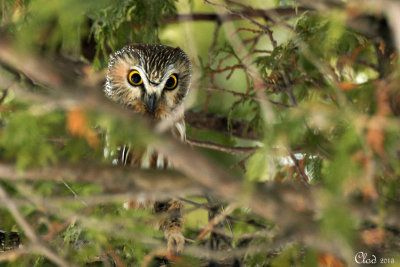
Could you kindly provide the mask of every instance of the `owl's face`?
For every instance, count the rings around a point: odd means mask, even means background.
[[[189,90],[191,79],[191,69],[190,62],[187,55],[179,48],[173,48],[168,46],[144,44],[137,44],[127,46],[116,52],[110,57],[107,76],[105,92],[112,99],[132,109],[137,113],[149,115],[156,120],[168,118],[181,106],[183,101]]]

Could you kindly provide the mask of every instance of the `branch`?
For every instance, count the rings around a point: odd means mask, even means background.
[[[251,153],[255,151],[259,147],[237,147],[227,146],[215,143],[208,141],[201,141],[193,139],[187,137],[186,139],[186,143],[191,144],[189,145],[205,148],[207,148],[223,152],[232,154],[243,153]]]
[[[286,7],[280,7],[282,8],[268,9],[265,10],[259,9],[237,10],[243,15],[228,13],[221,14],[211,13],[205,13],[183,14],[178,14],[174,16],[167,16],[160,22],[165,23],[176,23],[192,21],[216,21],[221,23],[223,22],[237,20],[244,20],[243,16],[248,17],[257,18],[261,18],[267,21],[274,21],[270,14],[272,13],[276,16],[288,17],[299,16],[305,12],[313,9],[300,7],[296,8]]]
[[[248,122],[235,119],[231,119],[230,126],[232,131],[229,131],[228,124],[228,118],[219,115],[208,113],[197,112],[189,110],[185,112],[185,121],[193,127],[204,130],[211,130],[219,132],[227,135],[231,135],[240,138],[253,140],[257,140],[262,138],[256,131],[253,127],[250,127]]]
[[[71,265],[44,245],[42,243],[34,231],[24,217],[19,211],[17,205],[13,201],[8,195],[4,188],[0,184],[0,200],[2,204],[6,206],[18,224],[22,229],[31,242],[33,252],[38,252],[43,255],[47,258],[55,263],[60,266],[71,266]]]
[[[315,225],[310,216],[306,216],[302,211],[313,209],[314,203],[313,198],[310,193],[297,185],[282,185],[281,191],[273,185],[269,186],[258,186],[250,190],[245,186],[243,186],[243,180],[239,179],[236,175],[227,171],[197,152],[188,148],[177,140],[167,139],[157,145],[159,152],[164,153],[173,162],[175,167],[191,179],[227,201],[245,203],[259,215],[277,222],[283,228],[281,229],[294,227],[301,231],[302,226],[308,227]],[[307,203],[302,207],[298,207],[298,203]],[[292,204],[286,203],[285,199],[290,201]],[[239,200],[238,196],[243,196]]]
[[[27,254],[32,253],[32,250],[30,246],[29,245],[23,247],[0,253],[0,262],[11,261],[23,255]]]
[[[175,193],[175,195],[179,192],[200,192],[200,187],[190,182],[190,180],[177,171],[165,170],[151,170],[123,167],[107,166],[89,163],[85,163],[78,165],[57,165],[45,168],[24,170],[22,173],[15,170],[14,164],[0,162],[0,171],[2,180],[14,181],[27,180],[35,181],[39,180],[58,181],[64,180],[70,182],[86,182],[98,184],[103,188],[104,192],[111,193],[128,193],[132,194],[145,192],[149,194],[157,194],[157,192],[163,192],[170,195]]]
[[[6,38],[0,38],[0,62],[4,62],[30,77],[35,84],[44,84],[48,89],[46,94],[35,93],[28,90],[18,83],[13,89],[18,98],[53,106],[58,109],[62,108],[67,109],[74,105],[91,110],[101,111],[117,118],[122,118],[140,125],[149,130],[148,134],[156,139],[154,144],[160,153],[166,154],[173,164],[184,176],[163,176],[160,172],[154,173],[145,177],[144,172],[139,175],[130,174],[130,168],[126,169],[104,166],[86,164],[80,168],[73,166],[62,166],[58,165],[50,168],[28,171],[24,174],[17,173],[11,164],[1,164],[0,172],[2,177],[10,179],[45,179],[54,180],[62,178],[66,181],[83,181],[97,183],[109,192],[126,192],[130,190],[134,192],[162,190],[175,192],[181,183],[188,188],[205,188],[223,199],[228,201],[244,203],[256,213],[277,223],[284,229],[296,229],[300,231],[305,228],[315,231],[316,223],[310,215],[303,212],[313,210],[315,202],[311,193],[296,185],[274,185],[263,187],[259,186],[251,190],[247,187],[243,187],[242,180],[192,149],[169,136],[163,136],[150,128],[149,123],[118,105],[106,99],[99,88],[97,83],[91,83],[73,76],[72,71],[65,68],[61,69],[47,61],[15,50]],[[232,120],[233,133],[239,136],[257,137],[255,130],[251,128],[246,132],[249,124]],[[219,128],[227,133],[227,121],[212,115]],[[204,125],[210,124],[206,116],[201,115]],[[0,74],[0,80],[12,82],[5,77]]]
[[[96,110],[101,110],[109,114],[132,121],[138,122],[145,126],[149,127],[148,121],[139,116],[137,116],[122,106],[107,99],[102,91],[104,75],[93,74],[88,77],[80,77],[76,74],[76,70],[57,66],[55,63],[38,58],[28,54],[21,53],[13,47],[7,36],[0,32],[0,66],[6,69],[17,76],[13,79],[8,75],[0,74],[0,84],[5,86],[9,85],[17,98],[31,102],[39,103],[50,109],[68,109],[78,106],[85,109]],[[23,75],[28,79],[28,85],[19,83],[20,79],[17,75]],[[40,91],[33,90],[36,84],[45,89]]]
[[[244,181],[187,146],[168,136],[162,136],[149,130],[149,135],[156,137],[155,145],[160,152],[165,154],[184,175],[167,175],[168,172],[146,172],[150,175],[145,176],[145,170],[137,171],[127,168],[120,168],[90,164],[85,164],[79,167],[58,165],[48,168],[37,170],[30,170],[22,174],[15,171],[12,164],[0,163],[0,171],[2,179],[15,180],[28,179],[35,180],[40,179],[74,181],[85,181],[99,184],[108,192],[154,192],[158,190],[171,190],[176,191],[179,187],[200,189],[204,188],[225,200],[242,204],[252,209],[257,214],[278,223],[282,231],[292,231],[305,233],[318,231],[317,223],[312,216],[315,209],[316,197],[311,191],[297,185],[281,184],[258,185],[253,188],[243,185]],[[18,84],[17,97],[52,105],[56,108],[67,108],[76,105],[92,110],[101,111],[110,115],[130,121],[137,117],[122,107],[107,100],[96,85],[91,85],[81,79],[77,79],[70,75],[66,77],[67,69],[61,70],[43,59],[39,59],[28,55],[24,55],[14,49],[4,38],[0,38],[0,62],[4,62],[30,77],[36,83],[44,84],[49,89],[47,94],[33,93]],[[245,133],[248,123],[232,121],[233,134],[256,138],[255,130],[251,128]],[[226,120],[213,116],[214,122],[219,122],[218,127],[228,133]],[[201,114],[204,125],[211,123]],[[151,129],[142,119],[144,128]],[[7,80],[0,75],[0,79]]]
[[[293,153],[290,153],[290,156],[293,161],[298,173],[303,184],[308,187],[309,186],[310,186],[308,182],[309,181],[306,175],[301,167],[299,162],[296,157],[295,157]]]
[[[270,103],[280,107],[289,108],[294,107],[289,105],[288,105],[278,102],[272,100],[268,98],[262,98],[262,99],[256,96],[251,95],[244,93],[234,91],[226,89],[215,87],[198,87],[198,89],[200,89],[208,91],[213,91],[218,92],[229,93],[233,95],[251,99],[258,101],[266,101]],[[276,87],[276,86],[268,84],[266,84],[266,87]],[[216,73],[218,72],[212,71]]]
[[[145,192],[160,198],[157,192],[162,192],[166,195],[172,196],[170,192],[181,192],[193,194],[195,192],[200,193],[202,187],[230,201],[238,201],[237,196],[244,196],[243,201],[255,210],[259,215],[279,221],[283,227],[292,225],[298,227],[304,222],[304,227],[312,224],[310,217],[303,217],[295,202],[288,203],[282,200],[288,195],[290,200],[301,198],[298,202],[313,206],[310,194],[292,185],[272,185],[268,187],[257,187],[250,193],[247,187],[243,187],[241,181],[226,172],[182,144],[176,146],[164,141],[166,145],[163,149],[169,149],[169,155],[177,168],[183,171],[187,176],[182,175],[175,171],[134,169],[110,166],[103,166],[87,163],[80,165],[59,165],[46,168],[27,170],[23,173],[16,171],[11,163],[0,163],[0,171],[3,180],[12,181],[30,180],[34,181],[41,180],[59,181],[62,179],[68,182],[88,182],[99,184],[105,192],[138,194]]]
[[[261,223],[256,222],[253,218],[244,218],[244,219],[237,216],[227,215],[227,217],[226,218],[232,221],[235,221],[243,223],[254,226],[260,228],[264,229],[268,228],[268,226]],[[211,211],[213,208],[208,204],[201,204],[188,199],[182,198],[178,198],[182,201],[192,205],[196,207],[197,208],[205,209],[209,211]]]

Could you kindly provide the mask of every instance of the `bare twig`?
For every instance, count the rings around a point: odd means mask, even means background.
[[[178,14],[172,17],[168,16],[163,19],[163,22],[167,23],[171,23],[191,21],[213,21],[222,22],[236,20],[242,20],[244,15],[246,19],[250,17],[255,18],[262,18],[266,21],[271,20],[270,13],[271,12],[283,17],[289,17],[298,16],[312,9],[300,7],[296,8],[298,9],[292,8],[283,7],[269,10],[254,9],[250,10],[244,10],[240,11],[243,16],[241,16],[238,14],[227,13],[223,14],[207,13],[181,14]]]
[[[256,53],[268,53],[269,54],[273,52],[270,50],[264,50],[254,49],[253,52]]]
[[[249,54],[247,50],[245,45],[240,38],[236,35],[231,34],[235,32],[235,28],[231,22],[227,22],[223,25],[226,30],[225,33],[230,40],[233,48],[238,57],[243,59],[242,62],[248,74],[252,78],[257,97],[265,101],[259,101],[262,110],[263,110],[266,121],[273,122],[276,118],[274,112],[268,100],[267,100],[264,92],[266,87],[267,87],[264,80],[260,74],[258,70],[250,60],[245,56]],[[222,9],[226,9],[232,12],[232,10],[223,5],[214,3],[209,1],[210,0],[205,0],[206,3],[209,3],[214,6],[220,13]],[[259,23],[251,19],[248,20],[253,21],[253,24],[258,25],[264,30],[270,32],[269,28],[263,25],[259,25]]]
[[[211,220],[207,226],[203,229],[197,237],[196,239],[198,240],[202,240],[205,236],[205,235],[211,231],[213,231],[214,227],[220,223],[223,220],[234,210],[234,206],[228,206],[225,211],[219,214]]]
[[[308,180],[304,172],[299,163],[299,162],[293,153],[290,153],[290,156],[293,161],[298,172],[304,185],[309,186]]]
[[[7,207],[9,211],[13,216],[18,224],[22,229],[26,235],[30,240],[33,252],[38,252],[42,254],[47,258],[55,263],[60,266],[64,266],[66,267],[71,265],[44,245],[42,243],[34,231],[26,220],[20,212],[17,206],[8,195],[4,188],[0,184],[0,201]]]
[[[259,147],[234,147],[217,144],[209,141],[201,141],[192,139],[187,137],[186,142],[191,145],[204,148],[207,148],[223,152],[232,154],[243,153],[251,153],[255,151]]]
[[[197,89],[201,89],[203,90],[219,92],[228,93],[233,95],[251,99],[259,101],[266,101],[279,107],[288,108],[292,107],[292,106],[277,102],[272,100],[265,97],[261,98],[256,96],[243,93],[230,90],[216,87],[200,87]],[[271,87],[275,88],[275,86],[273,85],[266,85],[266,87]]]
[[[266,225],[256,222],[254,219],[250,218],[241,218],[237,216],[227,215],[226,214],[226,219],[233,221],[239,222],[254,226],[259,228],[266,229],[267,227]],[[204,204],[198,203],[188,199],[184,198],[178,198],[182,201],[192,205],[198,208],[209,210],[213,209],[207,204]],[[256,216],[254,215],[253,215],[254,217]]]
[[[204,2],[213,6],[218,7],[227,11],[232,14],[237,15],[243,19],[247,20],[251,23],[257,26],[261,29],[265,31],[265,32],[270,31],[268,27],[267,26],[262,24],[255,20],[252,16],[248,16],[246,12],[255,12],[255,10],[248,8],[245,10],[234,10],[230,8],[229,8],[225,5],[213,2],[208,0],[204,0]],[[270,17],[266,16],[265,18],[267,18],[264,20],[268,20],[274,22],[274,20]],[[222,11],[219,17],[222,22],[224,17],[221,15],[223,14]]]
[[[238,165],[245,173],[246,171],[245,162],[252,156],[253,156],[255,151],[253,152],[252,152],[247,155],[242,159],[238,162],[230,166],[230,170],[232,170],[236,168]]]

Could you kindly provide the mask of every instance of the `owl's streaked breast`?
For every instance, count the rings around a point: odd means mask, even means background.
[[[183,101],[189,90],[191,79],[191,68],[189,58],[181,49],[160,45],[135,44],[127,46],[113,54],[110,58],[107,75],[105,90],[106,95],[113,100],[129,108],[135,113],[144,114],[161,124],[165,123],[175,137],[185,142],[186,137],[185,130]],[[140,198],[135,201],[128,201],[125,206],[145,207],[145,203],[153,206],[154,212],[162,215],[159,225],[167,240],[167,245],[169,253],[179,253],[183,250],[185,239],[182,233],[184,221],[183,216],[183,205],[180,200],[171,199],[160,201],[145,200]],[[135,147],[127,145],[120,148],[117,165],[132,166],[143,168],[163,169],[170,168],[173,164],[169,161],[168,156],[158,152],[156,147],[152,146],[142,147]]]
[[[147,169],[167,169],[172,167],[174,165],[168,159],[168,155],[164,155],[157,151],[155,147],[150,145],[143,149],[139,149],[134,147],[125,146],[121,147],[120,154],[118,161],[118,164],[126,166],[130,166],[142,168]],[[185,124],[183,118],[181,120],[175,123],[171,129],[172,135],[179,139],[183,142],[187,141],[186,140],[186,132]]]

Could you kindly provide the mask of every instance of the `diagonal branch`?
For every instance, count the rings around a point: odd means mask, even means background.
[[[7,207],[9,211],[13,216],[18,224],[22,229],[31,242],[31,248],[32,252],[38,252],[43,255],[50,260],[57,264],[57,265],[66,267],[71,265],[51,250],[45,246],[44,246],[22,214],[20,212],[17,206],[13,201],[8,195],[4,188],[0,184],[0,202]]]
[[[160,152],[168,156],[174,164],[176,168],[184,174],[180,181],[189,187],[193,188],[194,184],[198,187],[214,191],[225,200],[236,202],[240,201],[246,204],[258,214],[279,223],[283,229],[291,229],[296,228],[300,231],[303,227],[312,230],[317,228],[311,217],[302,212],[306,210],[313,210],[313,195],[296,185],[284,185],[279,189],[274,186],[249,188],[243,186],[243,180],[234,175],[192,149],[169,136],[157,134],[149,130],[149,135],[156,138],[155,144]],[[67,108],[71,106],[79,106],[92,110],[100,110],[113,116],[137,122],[135,116],[122,107],[107,100],[96,85],[90,85],[68,73],[67,69],[63,69],[63,75],[59,75],[60,71],[57,67],[42,59],[38,59],[29,55],[21,55],[19,51],[15,51],[5,38],[0,38],[0,62],[4,62],[27,75],[34,81],[46,85],[49,89],[47,94],[41,94],[30,92],[24,89],[22,85],[18,85],[17,97],[24,97],[31,100],[39,96],[41,101],[54,105],[58,108]],[[127,178],[127,170],[123,171],[117,168],[105,167],[100,171],[98,165],[93,169],[88,168],[85,173],[75,168],[62,168],[62,166],[55,166],[49,169],[43,169],[35,173],[31,173],[30,178],[45,177],[53,179],[62,177],[65,181],[81,179],[92,182],[101,183],[110,192],[126,192],[127,188],[141,190],[154,190],[154,179]],[[11,173],[12,165],[6,166],[2,165],[2,177],[7,177],[7,171],[11,178],[22,179],[29,173],[21,174]],[[160,183],[160,188],[171,189],[171,185],[176,186],[179,179],[175,174],[170,180],[165,179]],[[308,203],[301,210],[296,203],[290,201],[294,199],[301,203]],[[142,119],[137,119],[145,129],[150,129],[149,125]],[[163,177],[158,172],[156,177]],[[243,136],[244,126],[240,132]],[[5,78],[0,75],[1,80]],[[256,136],[254,131],[252,136]],[[257,88],[261,85],[257,84]]]
[[[104,192],[111,193],[128,193],[132,194],[145,192],[155,194],[159,192],[163,192],[168,194],[180,192],[198,192],[201,187],[192,184],[190,180],[177,171],[167,170],[151,170],[132,168],[100,165],[87,162],[79,165],[57,165],[45,168],[33,169],[26,170],[22,173],[15,170],[14,164],[8,163],[0,162],[0,171],[2,180],[12,181],[29,180],[33,181],[40,180],[78,182],[86,182],[99,184],[103,188]]]
[[[190,144],[190,145],[198,147],[207,148],[223,152],[232,154],[243,153],[251,153],[255,151],[259,147],[237,147],[227,146],[215,143],[208,141],[201,141],[193,139],[187,137],[186,139],[186,143]]]

